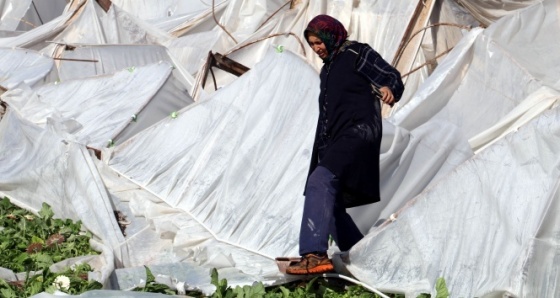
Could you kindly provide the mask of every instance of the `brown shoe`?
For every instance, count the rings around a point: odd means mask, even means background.
[[[329,259],[327,255],[321,256],[314,254],[310,253],[303,256],[299,262],[295,262],[289,265],[286,269],[286,274],[296,275],[319,274],[326,273],[334,271],[334,267],[331,260]]]

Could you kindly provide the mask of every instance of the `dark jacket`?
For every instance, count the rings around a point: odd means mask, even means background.
[[[366,44],[353,43],[346,46],[329,62],[325,63],[320,74],[320,91],[319,102],[320,114],[317,127],[310,166],[309,176],[318,165],[327,168],[338,177],[341,183],[344,203],[347,208],[376,202],[380,200],[379,181],[379,164],[380,146],[382,134],[382,125],[380,101],[372,92],[371,84],[390,87],[396,99],[400,99],[404,88],[398,71],[391,66]],[[368,60],[373,67],[383,70],[381,75],[372,76],[364,75],[364,69],[358,70],[358,64],[363,65],[364,59]],[[376,82],[372,81],[367,77],[376,77]],[[359,56],[365,52],[369,57]]]

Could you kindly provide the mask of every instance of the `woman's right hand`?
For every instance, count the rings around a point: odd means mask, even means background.
[[[386,104],[390,105],[391,106],[393,105],[395,101],[394,96],[390,88],[386,86],[379,88],[379,90],[382,96],[381,95],[381,100]]]

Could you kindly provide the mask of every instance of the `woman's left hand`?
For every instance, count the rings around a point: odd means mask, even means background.
[[[394,96],[390,88],[386,86],[379,88],[380,93],[382,94],[381,99],[384,103],[389,105],[391,106],[394,104],[395,100]]]

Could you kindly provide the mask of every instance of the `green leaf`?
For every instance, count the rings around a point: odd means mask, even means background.
[[[40,217],[45,220],[48,219],[52,218],[54,215],[54,213],[51,208],[47,203],[43,203],[42,206],[42,207],[38,214],[39,214]]]
[[[32,281],[28,283],[26,283],[25,288],[26,293],[30,296],[36,295],[37,294],[43,291],[43,286],[42,282],[36,279],[32,279]]]
[[[32,258],[35,262],[38,269],[44,269],[49,267],[54,264],[53,260],[52,259],[49,255],[46,254],[41,252],[41,253],[34,254],[33,253]]]
[[[50,294],[55,294],[53,293],[57,290],[55,286],[51,284],[49,285],[45,288],[45,292],[49,293]]]
[[[43,244],[45,243],[43,239],[38,237],[34,235],[33,235],[31,239],[31,242],[34,243],[39,243]]]
[[[318,278],[319,277],[316,277],[314,278],[308,282],[305,288],[305,292],[308,293],[310,293],[314,283]]]
[[[279,288],[281,291],[283,295],[283,297],[287,298],[290,297],[290,291],[286,288],[284,286],[280,286]]]
[[[100,282],[93,280],[94,281],[89,281],[85,289],[85,291],[89,291],[93,290],[102,289],[103,287],[103,286]]]
[[[264,296],[266,292],[265,289],[264,285],[260,282],[258,283],[252,285],[254,286],[247,286],[248,290],[247,288],[248,291],[245,292],[245,297],[250,298],[259,298]]]
[[[444,278],[441,277],[437,279],[436,284],[436,298],[445,298],[449,297],[449,293]]]
[[[145,267],[147,279],[146,280],[146,284],[150,283],[155,282],[155,278],[150,269],[146,266],[143,267]]]
[[[1,297],[10,298],[17,298],[17,294],[16,293],[13,289],[9,288],[4,288],[0,290]]]

